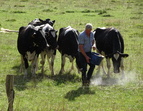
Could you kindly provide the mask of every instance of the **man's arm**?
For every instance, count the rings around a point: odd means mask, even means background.
[[[96,50],[96,47],[95,40],[92,41],[92,46],[93,50]]]
[[[81,53],[82,53],[85,58],[87,62],[88,64],[90,59],[88,56],[87,56],[84,50],[83,45],[79,45],[79,49]]]

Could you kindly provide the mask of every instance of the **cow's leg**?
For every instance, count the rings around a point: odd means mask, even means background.
[[[98,70],[96,74],[98,76],[99,76],[101,72],[101,68],[102,66],[103,75],[107,75],[104,67],[104,64],[103,59],[98,67]],[[105,56],[105,53],[102,51],[101,53],[97,48],[97,52],[100,53],[100,54]]]
[[[104,62],[102,60],[101,64],[102,70],[103,71],[103,75],[107,75],[106,70],[105,72]]]
[[[124,73],[124,69],[123,58],[121,58],[121,64],[120,64],[122,76],[121,77],[122,80],[125,76]]]
[[[32,60],[31,70],[32,76],[35,76],[36,72],[36,69],[37,65],[36,67],[38,59],[38,55],[35,55],[34,60]]]
[[[100,65],[98,67],[96,75],[97,76],[101,75],[100,74],[101,67],[103,63],[103,61],[101,61]],[[97,48],[97,52],[100,53],[98,49]]]
[[[39,57],[37,57],[37,60],[35,64],[36,64],[35,71],[38,71],[38,67]]]
[[[21,61],[20,70],[18,70],[22,73],[23,72],[23,68],[24,62],[22,54],[21,57]]]
[[[110,77],[110,71],[111,65],[110,58],[108,58],[106,59],[108,71],[107,74],[107,76]]]
[[[100,75],[101,65],[102,64],[100,64],[97,69],[96,76],[99,76]]]
[[[25,67],[24,78],[26,78],[28,74],[28,71],[27,70],[29,66],[27,58],[23,57]]]
[[[35,76],[34,69],[34,64],[35,58],[34,58],[31,63],[31,70],[32,76]],[[35,65],[35,67],[36,67],[36,66]]]
[[[52,75],[54,75],[54,65],[55,55],[53,55],[51,59],[51,69],[52,73],[51,71]]]
[[[41,52],[41,58],[42,60],[40,62],[41,66],[42,64],[41,73],[44,74],[44,67],[46,55],[45,52]]]
[[[72,62],[71,69],[70,68],[69,72],[70,74],[73,69],[74,71],[74,60],[70,61]]]
[[[65,60],[65,55],[62,55],[61,58],[61,69],[59,73],[60,74],[62,74],[64,72]]]
[[[51,74],[54,75],[54,63],[55,55],[52,55],[51,60],[52,61],[48,60],[51,59],[47,56],[48,61],[50,70],[51,70]]]
[[[47,59],[49,66],[50,71],[52,71],[51,60],[50,62],[50,57],[47,56]],[[51,57],[51,59],[52,59],[52,58]]]
[[[97,77],[100,76],[101,72],[101,68],[103,73],[102,75],[107,75],[106,71],[105,70],[103,61],[101,61],[100,65],[98,67],[96,75]]]

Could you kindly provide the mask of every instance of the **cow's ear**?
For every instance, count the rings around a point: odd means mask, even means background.
[[[52,21],[54,25],[55,21],[55,20]]]
[[[43,20],[39,18],[39,21],[42,22],[43,22]]]
[[[50,19],[48,19],[44,20],[48,23],[49,23]]]
[[[128,57],[130,55],[126,54],[121,54],[122,57]]]
[[[53,26],[55,22],[55,21],[54,19],[52,22]]]

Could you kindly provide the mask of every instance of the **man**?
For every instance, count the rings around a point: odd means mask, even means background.
[[[85,86],[89,86],[91,77],[95,67],[95,65],[91,64],[90,61],[91,58],[90,57],[92,48],[92,46],[94,51],[95,49],[95,41],[94,36],[92,31],[91,33],[92,29],[92,24],[88,23],[87,23],[85,27],[85,30],[82,32],[80,34],[78,38],[79,42],[79,51],[80,59],[82,66],[82,85]],[[90,66],[88,71],[86,74],[87,68],[87,64]]]

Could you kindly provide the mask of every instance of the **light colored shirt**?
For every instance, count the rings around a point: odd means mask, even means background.
[[[93,41],[94,39],[95,41],[93,32],[90,33],[90,37],[88,37],[86,33],[84,32],[86,31],[84,31],[80,33],[78,37],[79,43],[79,45],[83,45],[84,51],[87,52],[91,52],[92,47],[93,43]]]

